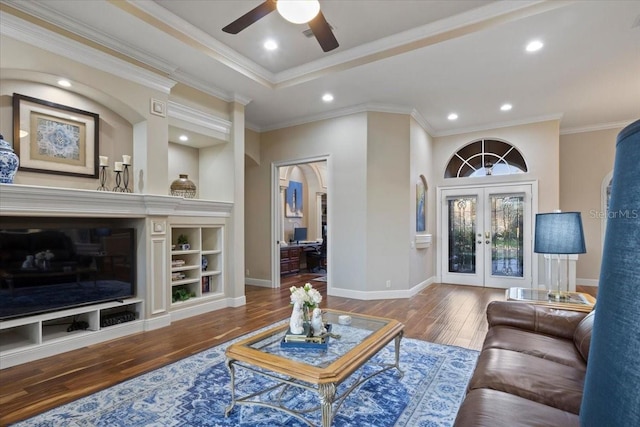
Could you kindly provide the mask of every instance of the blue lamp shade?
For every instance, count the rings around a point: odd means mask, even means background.
[[[553,254],[577,254],[586,253],[586,249],[581,217],[579,212],[557,212],[551,213],[536,214],[536,220],[534,253]]]

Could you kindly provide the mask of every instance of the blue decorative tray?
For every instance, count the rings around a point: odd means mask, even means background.
[[[280,344],[282,348],[306,349],[311,350],[327,350],[330,338],[330,336],[328,335],[319,340],[310,336],[311,334],[310,330],[308,330],[308,325],[305,325],[305,333],[301,334],[292,334],[288,331],[282,339]],[[331,324],[325,324],[326,329],[328,334],[331,330]]]

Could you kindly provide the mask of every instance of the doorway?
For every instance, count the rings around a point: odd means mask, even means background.
[[[534,184],[526,184],[440,189],[440,225],[441,235],[440,266],[442,282],[456,284],[498,288],[521,287],[529,287],[533,284],[534,260],[532,249],[532,232],[534,192]]]
[[[274,245],[272,253],[272,287],[279,289],[282,277],[289,277],[309,273],[317,273],[328,278],[327,245],[322,242],[327,241],[329,188],[328,181],[328,156],[313,158],[288,162],[274,163],[272,170],[272,241]],[[322,250],[322,256],[317,256]]]

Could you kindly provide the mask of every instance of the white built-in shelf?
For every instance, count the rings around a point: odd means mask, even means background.
[[[50,355],[59,353],[58,347],[62,346],[68,350],[129,334],[143,329],[143,299],[132,298],[121,301],[107,302],[12,319],[0,321],[0,367],[4,368]],[[101,327],[101,317],[118,311],[130,311],[135,313],[136,320],[105,327]],[[85,330],[66,331],[73,321],[86,321],[89,327]]]

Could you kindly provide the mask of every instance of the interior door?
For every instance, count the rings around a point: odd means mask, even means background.
[[[442,190],[441,216],[442,220],[442,263],[441,267],[443,283],[448,283],[502,288],[515,287],[530,287],[532,283],[532,206],[531,185],[479,187]]]

